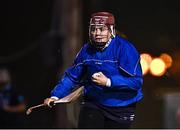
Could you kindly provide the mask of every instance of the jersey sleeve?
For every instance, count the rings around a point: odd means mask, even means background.
[[[142,71],[140,63],[140,56],[138,52],[134,46],[128,41],[124,39],[121,39],[120,42],[121,43],[117,51],[118,62],[119,70],[121,74],[122,75],[114,75],[110,77],[111,81],[111,86],[113,87],[124,88],[124,87],[137,90],[142,87],[143,82]]]
[[[83,55],[83,47],[78,53],[74,61],[73,65],[66,70],[63,76],[58,82],[58,83],[51,92],[51,96],[53,97],[57,97],[60,98],[64,97],[70,93],[72,89],[76,87],[76,86],[81,84],[81,79],[84,72]]]

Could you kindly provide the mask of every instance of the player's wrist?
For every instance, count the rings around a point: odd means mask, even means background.
[[[107,79],[106,86],[109,87],[111,86],[111,81],[108,77]]]

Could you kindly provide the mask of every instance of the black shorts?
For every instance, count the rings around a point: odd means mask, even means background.
[[[135,111],[136,105],[135,103],[125,107],[110,107],[95,103],[89,102],[82,102],[80,112],[79,118],[79,122],[78,127],[81,128],[129,128],[131,124],[134,120]]]

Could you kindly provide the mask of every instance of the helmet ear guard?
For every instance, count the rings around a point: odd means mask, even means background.
[[[110,27],[109,27],[111,31],[112,38],[114,38],[116,34],[114,25],[110,25]]]

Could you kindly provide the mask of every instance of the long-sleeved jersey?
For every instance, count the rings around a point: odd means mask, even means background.
[[[133,103],[137,102],[143,98],[142,90],[142,86],[143,82],[142,73],[140,62],[140,56],[135,48],[128,40],[124,39],[119,36],[117,36],[112,39],[107,48],[101,51],[97,51],[94,47],[87,43],[81,49],[77,55],[73,65],[66,70],[63,76],[55,87],[51,92],[51,96],[55,96],[61,98],[69,94],[74,87],[80,84],[84,86],[84,97],[88,100],[94,102],[99,103],[106,106],[126,106]],[[93,73],[101,72],[107,77],[111,80],[111,87],[101,86],[96,84],[91,80]]]

